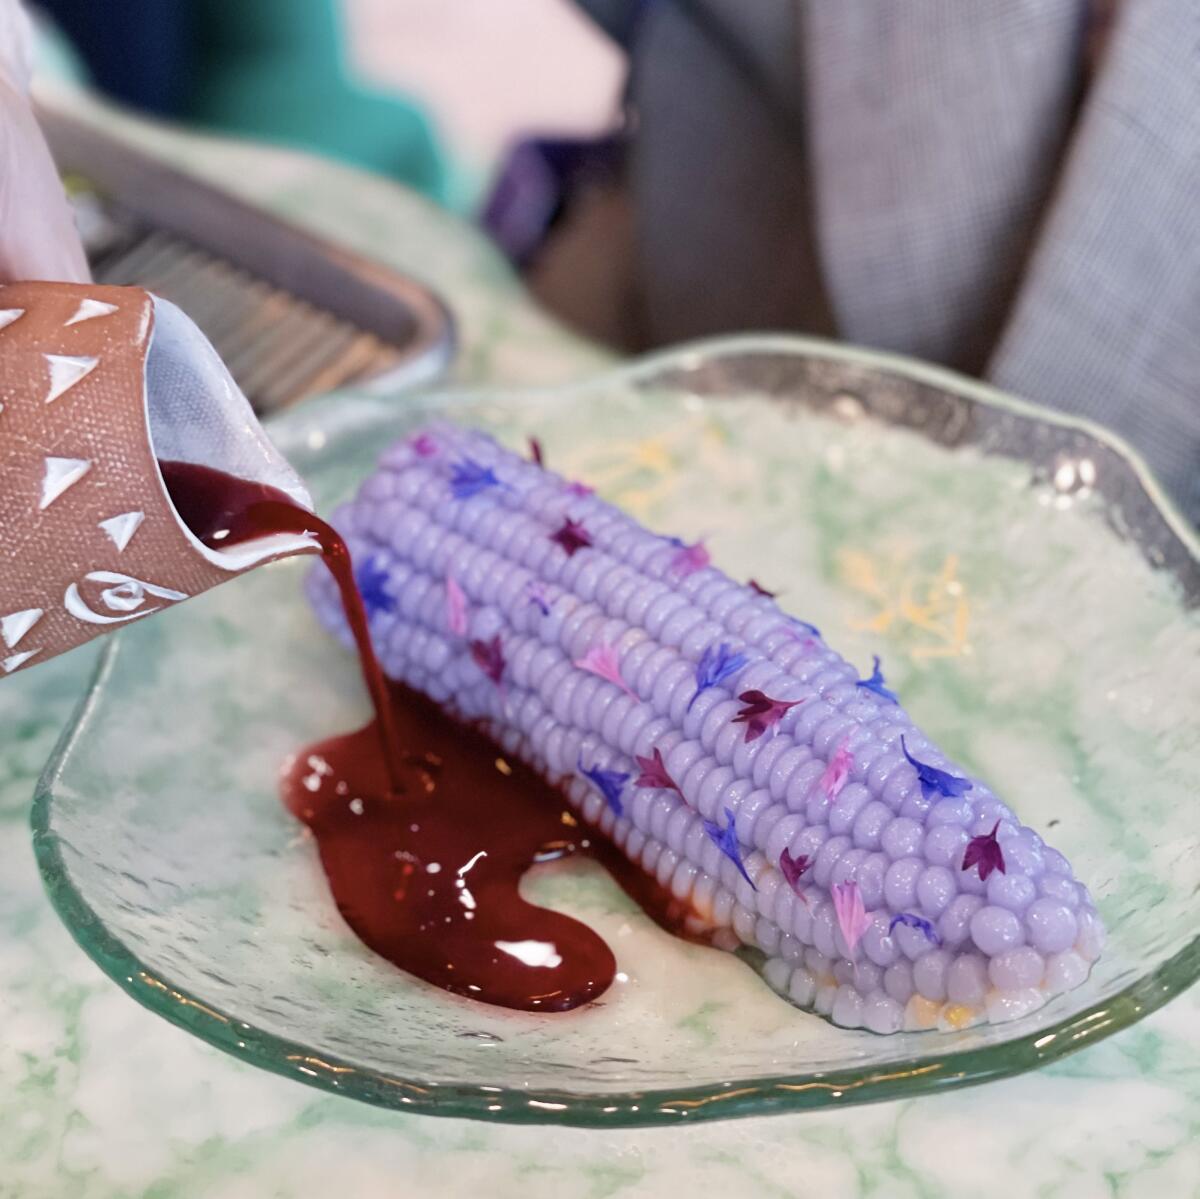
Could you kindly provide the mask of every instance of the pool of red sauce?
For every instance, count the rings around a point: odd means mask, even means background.
[[[689,910],[568,809],[561,794],[481,732],[455,721],[418,693],[386,680],[370,644],[367,615],[355,584],[350,553],[337,532],[279,490],[194,464],[163,461],[161,471],[177,512],[200,541],[217,549],[273,533],[314,533],[341,596],[376,715],[368,726],[305,747],[281,780],[284,804],[313,832],[336,905],[363,943],[404,970],[446,990],[480,1001],[521,1010],[565,1011],[594,1000],[610,986],[616,972],[615,956],[601,937],[574,918],[529,904],[519,893],[520,880],[531,866],[580,853],[597,859],[658,924],[683,936]]]

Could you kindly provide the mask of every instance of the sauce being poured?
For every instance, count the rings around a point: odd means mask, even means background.
[[[402,969],[456,994],[501,1006],[536,1011],[566,1011],[599,997],[612,982],[617,967],[612,952],[596,933],[571,917],[531,905],[519,895],[519,880],[532,865],[584,852],[600,861],[627,893],[663,927],[682,935],[689,910],[565,807],[562,796],[522,763],[509,758],[484,734],[454,721],[423,696],[385,680],[375,656],[348,549],[338,533],[277,489],[192,464],[163,461],[161,471],[177,512],[200,541],[217,549],[274,533],[314,533],[339,590],[377,715],[371,725],[304,748],[282,780],[284,804],[313,832],[337,907],[361,941]]]

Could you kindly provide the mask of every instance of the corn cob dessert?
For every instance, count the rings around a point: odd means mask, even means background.
[[[356,559],[376,650],[387,672],[488,733],[561,789],[572,806],[717,931],[719,943],[761,950],[764,977],[778,992],[842,1025],[885,1033],[1015,1019],[1085,980],[1105,933],[1092,901],[1068,864],[983,784],[956,767],[915,727],[886,683],[878,658],[865,674],[830,650],[815,627],[786,615],[763,589],[734,582],[710,564],[704,548],[654,534],[583,487],[512,454],[483,434],[440,423],[387,450],[377,471],[333,518]],[[310,577],[309,595],[321,621],[348,643],[342,610],[325,571]]]

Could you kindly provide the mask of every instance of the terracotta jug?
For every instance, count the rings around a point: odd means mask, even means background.
[[[27,669],[85,641],[166,609],[263,562],[318,549],[309,536],[278,535],[244,543],[224,553],[202,545],[178,516],[163,483],[158,460],[195,462],[280,488],[306,508],[312,504],[300,479],[272,445],[234,381],[207,340],[178,308],[140,289],[39,282],[0,286],[0,678]]]

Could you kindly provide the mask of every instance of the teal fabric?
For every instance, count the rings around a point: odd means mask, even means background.
[[[453,173],[427,115],[412,99],[356,84],[346,70],[344,37],[337,0],[252,0],[193,0],[197,56],[195,79],[183,115],[196,123],[321,153],[382,173],[446,204],[454,197]]]

